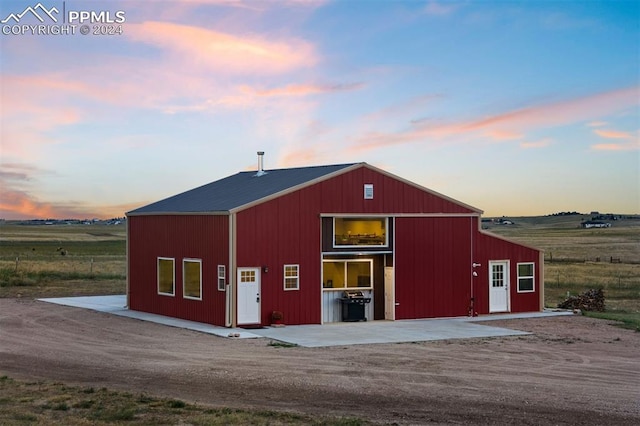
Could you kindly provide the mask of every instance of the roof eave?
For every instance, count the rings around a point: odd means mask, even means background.
[[[231,213],[228,211],[210,211],[188,212],[183,211],[177,212],[168,211],[166,212],[137,212],[133,211],[125,213],[125,217],[146,216],[204,216],[209,215],[213,216],[220,215],[228,215]]]

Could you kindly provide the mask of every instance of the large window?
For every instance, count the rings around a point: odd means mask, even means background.
[[[224,265],[218,265],[217,270],[218,271],[217,276],[217,286],[219,291],[225,291],[226,277],[226,266]]]
[[[534,274],[535,272],[534,263],[517,263],[518,283],[518,292],[532,292],[535,290],[534,285]]]
[[[388,246],[387,235],[387,218],[334,218],[334,247],[383,246]]]
[[[175,264],[173,258],[165,258],[159,257],[157,260],[157,279],[158,293],[164,295],[168,295],[175,296]]]
[[[323,261],[323,288],[370,288],[372,285],[372,261],[368,259],[364,260],[355,260],[329,260]]]
[[[201,300],[202,299],[201,292],[202,288],[201,287],[202,278],[201,269],[201,260],[197,259],[183,259],[183,295],[185,298]]]
[[[284,265],[284,290],[299,290],[299,265],[294,265],[288,264],[290,265]]]

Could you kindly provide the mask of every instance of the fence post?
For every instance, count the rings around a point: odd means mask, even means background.
[[[19,256],[17,256],[16,259],[15,269],[15,273],[17,273],[18,269],[19,260]]]
[[[90,275],[93,276],[93,270],[94,258],[92,257],[90,261]]]

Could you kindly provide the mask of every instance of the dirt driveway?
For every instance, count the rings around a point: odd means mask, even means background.
[[[98,386],[181,399],[203,405],[295,411],[313,414],[355,416],[375,422],[405,424],[545,424],[623,425],[640,424],[640,333],[613,327],[605,321],[576,316],[501,321],[490,324],[535,333],[525,336],[413,343],[364,345],[325,348],[271,347],[267,339],[233,340],[97,312],[22,299],[0,299],[0,374],[19,379],[45,379],[86,386]]]

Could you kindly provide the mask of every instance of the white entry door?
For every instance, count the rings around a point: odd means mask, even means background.
[[[237,277],[237,325],[254,324],[260,324],[260,268],[238,268]]]
[[[489,312],[509,312],[509,261],[489,261]]]
[[[395,320],[395,295],[394,274],[393,267],[385,267],[384,283],[385,289],[385,320]]]

